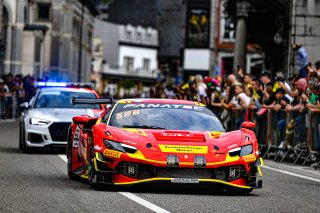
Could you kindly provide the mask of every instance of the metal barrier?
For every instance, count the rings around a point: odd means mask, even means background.
[[[265,134],[266,138],[265,145],[266,149],[263,155],[264,158],[268,156],[269,158],[273,155],[274,155],[276,159],[278,157],[277,153],[280,148],[281,150],[281,146],[283,146],[285,140],[285,136],[286,120],[286,114],[284,110],[274,111],[276,110],[268,109],[266,122],[265,129]]]
[[[231,120],[233,121],[230,125],[230,130],[233,131],[231,130],[236,130],[240,128],[241,126],[241,124],[245,119],[246,110],[240,109],[235,109],[237,110],[233,110],[233,112],[231,114]]]
[[[304,165],[308,162],[314,162],[315,158],[318,163],[319,161],[318,167],[320,167],[320,111],[314,111],[306,110],[302,112],[296,111],[287,112],[283,110],[276,111],[271,109],[257,110],[247,109],[249,110],[237,110],[229,111],[229,119],[221,121],[226,124],[228,131],[236,130],[240,128],[243,121],[251,121],[256,123],[255,133],[259,144],[259,149],[260,153],[263,158],[272,158],[276,161],[277,160],[283,161],[288,159],[295,164],[299,162],[302,158],[303,162],[302,165]]]
[[[0,121],[16,120],[15,119],[17,118],[17,109],[19,109],[18,104],[19,104],[17,100],[16,95],[13,93],[2,93],[4,94],[0,94]]]
[[[311,161],[311,157],[315,157],[316,161],[319,162],[320,162],[320,137],[320,112],[316,111],[313,111],[309,110],[308,113],[309,122],[308,135],[308,151],[309,153],[303,163],[304,166],[308,161]],[[320,167],[320,164],[319,164],[314,168],[316,168]]]

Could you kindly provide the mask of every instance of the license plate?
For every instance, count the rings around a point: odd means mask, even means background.
[[[172,178],[171,181],[171,183],[199,183],[199,180],[198,179],[188,178]]]

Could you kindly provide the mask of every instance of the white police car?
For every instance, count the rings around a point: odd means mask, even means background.
[[[67,144],[67,136],[69,127],[73,117],[77,115],[82,115],[97,116],[105,110],[103,105],[96,104],[94,105],[90,104],[72,105],[72,97],[91,98],[99,98],[99,96],[95,90],[91,88],[86,84],[43,82],[37,82],[38,88],[35,95],[31,100],[20,105],[20,107],[25,109],[20,118],[20,126],[19,149],[24,152],[28,152],[35,148],[65,148]]]

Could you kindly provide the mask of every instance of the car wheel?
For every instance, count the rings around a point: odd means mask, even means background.
[[[78,179],[77,178],[77,175],[72,172],[72,143],[71,136],[72,135],[68,136],[67,149],[66,156],[67,154],[67,170],[69,178],[69,179],[74,180]]]
[[[97,177],[98,173],[95,169],[94,164],[94,158],[90,158],[89,160],[88,169],[88,181],[92,189],[98,189],[100,188],[100,184],[97,183]]]
[[[23,144],[23,140],[24,134],[23,136],[24,132],[23,134],[22,124],[20,123],[19,139],[19,150],[22,150],[23,147],[22,142]]]
[[[22,148],[23,153],[28,153],[32,150],[31,149],[27,147],[26,143],[25,134],[25,130],[23,125],[21,125],[21,132],[20,130],[21,134],[20,132],[21,136],[21,143],[20,142],[19,147],[19,149],[21,144],[21,150]]]
[[[96,170],[94,164],[95,159],[94,152],[94,145],[92,141],[90,149],[90,154],[88,162],[88,181],[92,189],[96,189],[97,190],[102,188],[102,184],[101,183],[97,183],[97,175],[101,175],[102,174],[97,171]]]

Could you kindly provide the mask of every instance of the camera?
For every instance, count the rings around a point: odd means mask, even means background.
[[[284,82],[286,80],[282,77],[280,77],[276,76],[275,79],[275,81],[282,82]]]

